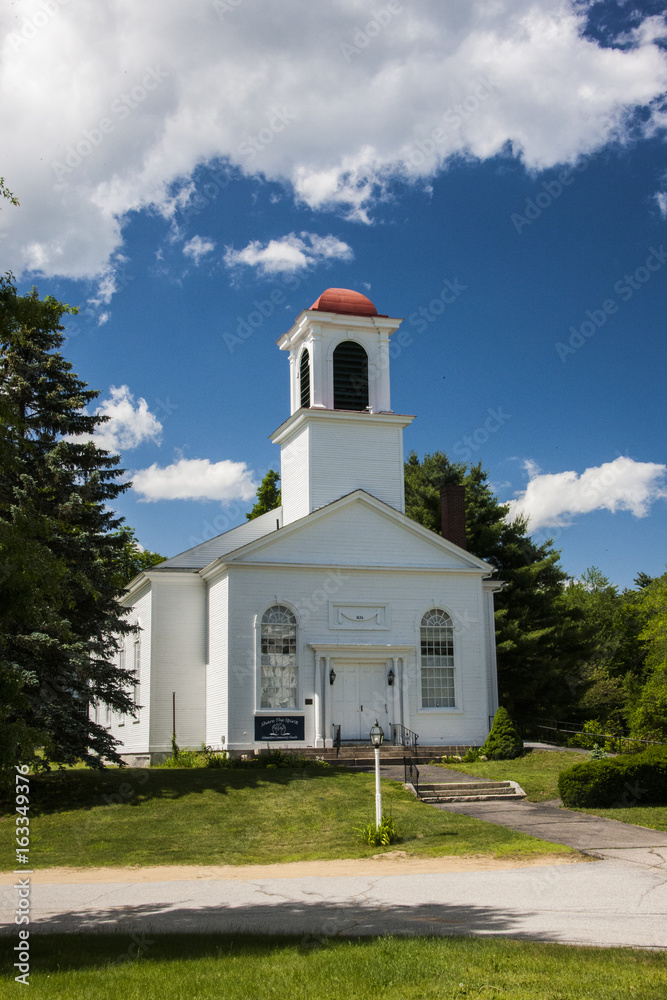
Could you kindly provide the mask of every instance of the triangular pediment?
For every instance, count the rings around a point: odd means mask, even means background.
[[[487,574],[493,571],[491,566],[445,539],[416,523],[405,515],[361,490],[358,490],[286,526],[221,557],[206,572],[218,564],[240,564],[344,565],[352,566],[447,569]]]

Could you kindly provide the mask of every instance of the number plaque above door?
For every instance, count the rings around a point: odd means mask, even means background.
[[[329,629],[364,631],[377,630],[389,630],[391,626],[390,607],[388,603],[356,602],[354,603],[329,602]]]

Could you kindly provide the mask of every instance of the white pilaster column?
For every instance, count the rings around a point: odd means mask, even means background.
[[[376,412],[385,412],[390,411],[390,390],[389,367],[390,358],[389,351],[389,341],[388,334],[385,333],[380,335],[378,363],[376,371],[376,385],[374,395],[374,407]]]
[[[316,651],[315,657],[314,713],[315,735],[314,742],[315,748],[321,744],[324,745],[322,733],[321,690],[322,692],[321,662],[321,658]]]
[[[313,326],[309,344],[311,356],[311,407],[322,408],[327,408],[327,399],[326,372],[327,374],[326,358],[323,353],[322,337],[319,326]]]
[[[297,372],[296,365],[296,355],[294,351],[290,350],[289,358],[290,380],[290,413],[292,414],[299,408],[300,402],[298,395],[296,373]]]
[[[409,700],[409,692],[408,665],[404,656],[401,660],[401,690],[402,712],[402,725],[407,728],[411,728],[410,723]]]
[[[332,688],[329,681],[330,663],[330,657],[323,657],[324,663],[323,692],[324,712],[324,746],[333,746],[332,725]]]
[[[400,724],[401,716],[400,702],[401,678],[399,663],[399,657],[392,657],[392,667],[394,674],[394,682],[392,690],[392,713],[393,717],[391,721],[396,724]]]

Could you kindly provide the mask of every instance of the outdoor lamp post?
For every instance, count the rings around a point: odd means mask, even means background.
[[[379,749],[383,741],[384,733],[376,718],[375,724],[370,731],[370,740],[374,749],[375,759],[375,777],[376,793],[375,797],[376,803],[376,827],[380,827],[382,820],[382,806],[380,782],[380,774]]]

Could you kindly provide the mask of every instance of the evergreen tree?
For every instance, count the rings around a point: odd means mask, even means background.
[[[280,474],[274,470],[269,470],[263,479],[257,491],[257,500],[251,511],[245,515],[248,520],[253,519],[263,514],[271,511],[280,506],[281,502],[281,492],[278,484],[280,480]]]
[[[486,756],[490,760],[502,760],[516,758],[523,753],[523,741],[516,730],[506,709],[501,706],[496,711],[490,732],[481,750],[481,754]]]
[[[0,278],[0,516],[0,692],[3,696],[4,727],[1,763],[5,766],[21,761],[40,763],[34,748],[43,745],[47,761],[73,763],[82,758],[88,765],[101,766],[103,758],[119,762],[114,740],[106,730],[88,718],[88,705],[104,702],[117,711],[132,714],[131,671],[115,667],[116,637],[133,630],[122,618],[118,600],[120,590],[115,579],[124,542],[118,531],[122,522],[107,505],[130,486],[116,481],[123,471],[117,467],[119,459],[76,435],[89,435],[107,418],[87,415],[85,408],[99,393],[87,389],[57,349],[63,344],[61,317],[76,311],[50,297],[40,301],[35,290],[19,297],[11,276]]]
[[[464,463],[452,463],[443,452],[426,455],[422,462],[413,451],[405,463],[405,487],[406,515],[440,534],[440,488],[444,485],[464,485],[466,501],[466,534],[468,551],[497,567],[496,579],[504,581],[505,587],[495,596],[499,690],[501,702],[518,718],[562,712],[573,702],[572,679],[577,677],[577,664],[588,647],[580,627],[582,616],[577,608],[563,607],[560,602],[566,577],[550,541],[538,545],[529,536],[525,518],[506,521],[509,507],[500,503],[491,490],[481,463],[469,467]]]

